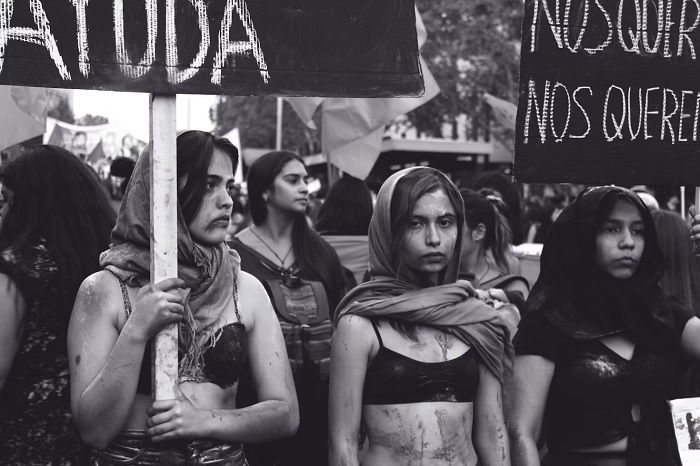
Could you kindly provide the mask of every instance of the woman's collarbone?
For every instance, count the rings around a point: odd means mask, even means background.
[[[391,350],[417,361],[428,363],[436,363],[448,361],[459,357],[468,351],[470,347],[449,333],[431,327],[415,326],[415,338],[404,334],[401,330],[395,329],[388,324],[380,328],[384,342],[384,346]]]

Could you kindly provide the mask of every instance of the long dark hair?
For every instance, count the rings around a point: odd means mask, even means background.
[[[317,232],[321,234],[342,235],[367,235],[369,224],[373,211],[372,197],[369,189],[364,181],[350,176],[345,175],[335,182],[329,191],[325,201],[320,209],[318,219],[315,226]]]
[[[460,193],[464,202],[464,213],[467,226],[471,229],[477,228],[479,224],[483,224],[485,228],[485,234],[483,242],[484,249],[490,250],[497,266],[501,273],[509,273],[510,269],[509,259],[510,255],[510,247],[512,240],[512,234],[508,221],[500,212],[494,203],[497,200],[491,200],[482,193],[467,189],[461,189]]]
[[[520,231],[521,217],[521,197],[519,191],[509,177],[502,173],[494,171],[485,171],[475,176],[471,181],[469,187],[474,190],[478,191],[484,188],[489,188],[495,190],[501,195],[504,202],[507,207],[507,212],[504,214],[508,220],[513,235],[515,244],[521,243],[522,232]]]
[[[448,179],[435,170],[430,170],[414,170],[403,177],[397,182],[391,202],[390,214],[391,222],[391,231],[393,239],[392,252],[395,261],[395,267],[399,274],[408,277],[410,281],[423,285],[429,285],[426,283],[422,283],[419,277],[413,277],[402,262],[405,234],[413,211],[419,199],[425,195],[441,189],[446,193],[455,211],[457,219],[458,234],[455,253],[458,257],[460,252],[464,221],[463,203],[458,191],[451,186]],[[442,282],[442,275],[439,282]]]
[[[178,190],[178,199],[186,224],[190,223],[198,213],[205,193],[208,180],[207,174],[213,157],[214,149],[219,148],[231,158],[234,174],[238,164],[238,150],[228,139],[215,136],[208,132],[192,130],[184,132],[177,137],[177,176],[179,180],[187,176],[186,182],[182,188]]]
[[[335,309],[345,291],[342,267],[334,249],[309,227],[305,215],[301,214],[294,217],[292,231],[292,245],[297,264],[302,271],[311,279],[322,283],[326,291],[331,309]],[[304,165],[303,160],[293,152],[283,151],[274,151],[265,154],[259,158],[250,166],[247,177],[248,195],[252,219],[255,225],[261,225],[267,218],[267,208],[262,196],[264,191],[273,188],[274,180],[288,162],[297,161]]]
[[[109,247],[110,232],[115,223],[116,215],[109,201],[108,196],[95,173],[72,153],[60,147],[49,145],[43,145],[30,149],[0,169],[0,181],[12,191],[13,195],[7,215],[2,220],[0,231],[0,250],[11,248],[17,251],[25,251],[41,240],[45,242],[63,277],[63,281],[73,298],[82,281],[89,275],[99,270],[99,254]]]
[[[700,281],[700,269],[694,255],[690,229],[680,215],[672,211],[659,210],[650,212],[656,226],[659,247],[663,253],[665,261],[664,272],[661,279],[662,290],[676,297],[697,314],[700,310],[700,289],[698,285]]]

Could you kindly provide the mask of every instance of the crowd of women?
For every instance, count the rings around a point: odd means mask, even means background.
[[[329,196],[313,228],[307,219],[307,171],[302,159],[290,152],[269,152],[251,165],[247,177],[252,224],[227,239],[238,154],[229,140],[191,130],[177,138],[177,223],[178,277],[150,283],[150,152],[144,151],[135,166],[116,219],[96,176],[70,152],[49,145],[33,149],[1,168],[2,222],[0,229],[0,389],[0,448],[3,464],[192,465],[428,465],[681,466],[666,400],[698,394],[700,386],[693,361],[700,360],[697,266],[692,260],[691,227],[659,212],[652,214],[635,193],[615,186],[585,189],[555,220],[545,241],[539,278],[531,292],[512,253],[507,207],[493,189],[459,190],[445,174],[428,167],[405,168],[386,179],[373,205],[367,187],[345,178]],[[152,338],[172,322],[179,326],[177,398],[153,400]],[[332,242],[346,236],[367,236],[368,265],[340,259]],[[692,231],[700,239],[700,215]]]

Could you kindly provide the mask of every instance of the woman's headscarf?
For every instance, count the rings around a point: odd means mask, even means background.
[[[202,380],[202,355],[206,348],[215,344],[221,332],[216,332],[223,311],[232,304],[237,306],[237,279],[240,268],[240,257],[224,243],[210,247],[196,245],[192,239],[178,203],[177,216],[178,277],[185,281],[189,291],[185,304],[185,318],[179,328],[179,347],[182,354],[179,364],[180,376],[187,379]],[[131,286],[142,286],[150,281],[150,185],[151,153],[147,148],[138,160],[121,204],[116,225],[112,232],[110,248],[100,255],[100,266],[109,270]]]
[[[670,306],[675,305],[664,297],[658,284],[663,270],[663,256],[658,244],[655,226],[648,209],[635,193],[621,187],[607,186],[590,189],[583,193],[563,211],[552,226],[543,247],[540,276],[528,298],[527,313],[540,312],[556,327],[571,338],[582,341],[594,339],[622,331],[626,332],[636,341],[652,348],[668,348],[677,342],[672,325],[673,319]],[[638,210],[644,224],[644,251],[635,273],[628,279],[615,279],[596,264],[596,233],[611,211],[616,200],[628,202]]]
[[[507,329],[494,309],[476,298],[474,288],[466,281],[458,281],[461,238],[457,239],[455,250],[443,274],[440,285],[423,288],[398,270],[392,252],[392,247],[394,240],[391,228],[391,204],[397,183],[408,174],[419,169],[427,174],[435,174],[446,181],[445,188],[451,191],[451,199],[461,199],[456,187],[442,172],[426,167],[414,167],[397,172],[387,179],[380,189],[369,229],[370,270],[373,276],[372,280],[360,285],[349,292],[341,302],[336,313],[336,323],[343,315],[352,315],[399,320],[416,324],[441,327],[445,331],[454,335],[476,350],[484,363],[502,384],[512,369],[512,348]],[[459,212],[463,211],[462,205],[456,205],[455,209]]]

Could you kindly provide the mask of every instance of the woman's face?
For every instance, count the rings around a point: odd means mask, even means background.
[[[401,258],[405,266],[417,275],[423,277],[434,284],[438,283],[440,273],[444,270],[453,255],[458,235],[457,216],[454,208],[444,189],[438,189],[419,198],[408,221],[408,225],[403,236],[403,248]]]
[[[484,224],[480,223],[472,229],[466,223],[463,230],[462,247],[462,252],[463,264],[465,259],[465,258],[477,252],[482,247],[485,230]]]
[[[636,270],[642,257],[645,244],[645,226],[639,211],[632,203],[622,200],[617,200],[608,216],[603,222],[596,234],[596,263],[604,271],[616,279],[626,279],[631,277]]]
[[[197,243],[209,246],[215,245],[225,241],[227,229],[233,204],[229,191],[233,188],[234,181],[233,166],[230,157],[220,149],[215,148],[208,172],[207,186],[200,209],[188,226],[191,237]]]
[[[267,197],[269,206],[281,211],[299,214],[305,214],[309,195],[307,184],[308,175],[306,169],[302,163],[296,160],[292,160],[284,165],[281,171],[274,179],[271,189],[266,190],[262,195]]]

